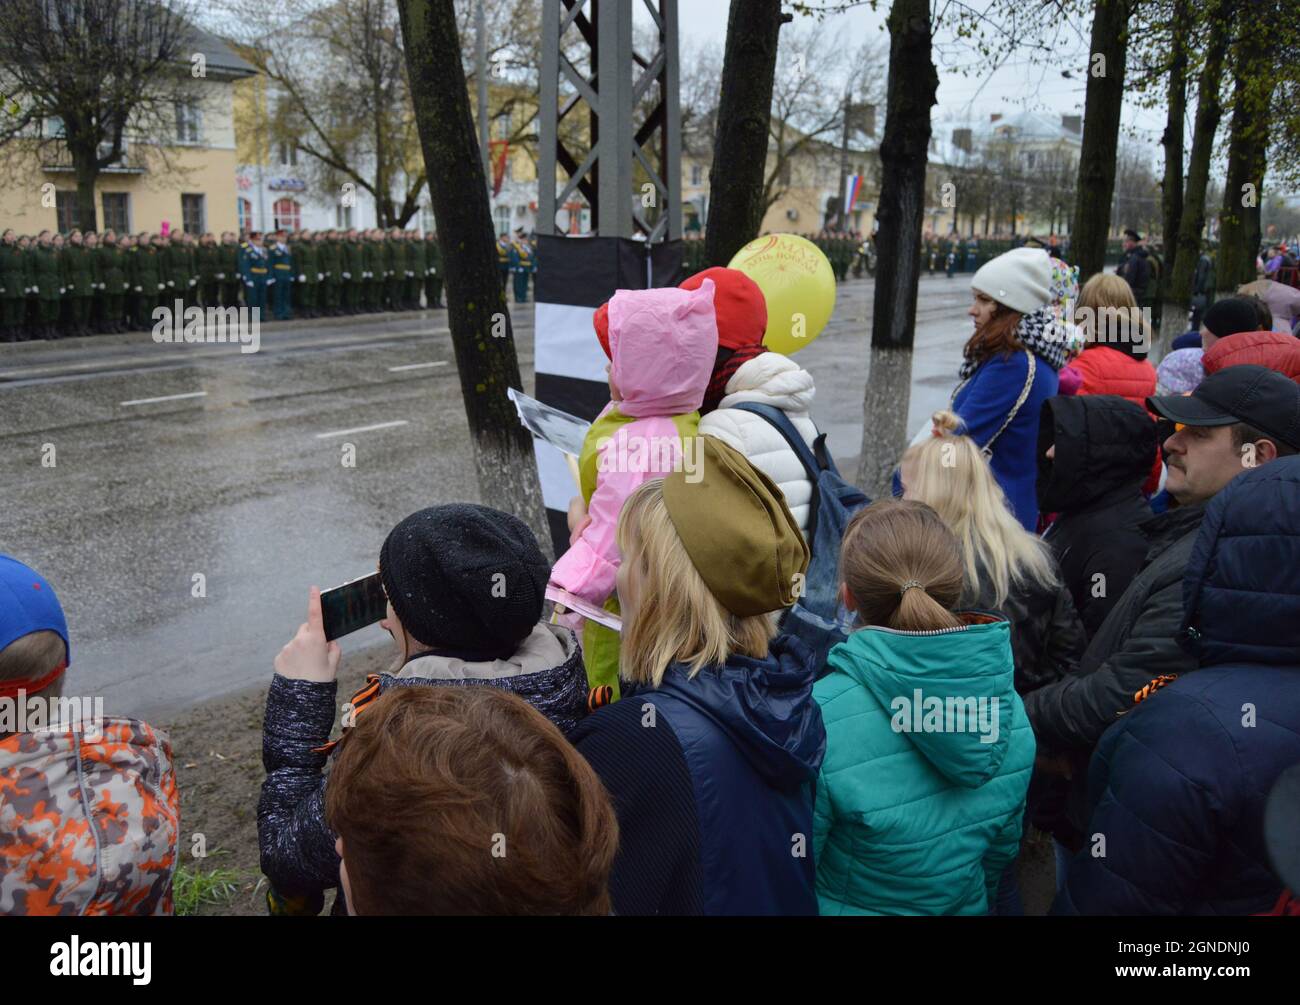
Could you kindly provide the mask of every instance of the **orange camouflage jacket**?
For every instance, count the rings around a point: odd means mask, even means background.
[[[125,914],[166,915],[172,914],[172,883],[177,860],[179,803],[168,735],[132,718],[105,718],[100,739],[92,743],[81,728],[0,735],[0,915],[92,915]]]

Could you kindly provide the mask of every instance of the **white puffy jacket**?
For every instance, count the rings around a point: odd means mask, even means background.
[[[782,409],[810,447],[817,436],[817,430],[808,413],[815,393],[813,377],[791,359],[776,352],[765,352],[742,364],[728,382],[726,396],[722,398],[718,408],[703,417],[699,425],[699,433],[717,437],[745,455],[751,463],[779,485],[799,526],[806,536],[813,488],[798,457],[778,431],[762,417],[731,407],[745,401],[766,404]]]

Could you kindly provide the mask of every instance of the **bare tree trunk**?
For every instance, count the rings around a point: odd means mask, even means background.
[[[1072,230],[1072,247],[1082,282],[1103,269],[1115,180],[1119,130],[1124,91],[1130,0],[1097,0],[1092,28],[1082,143],[1079,162],[1075,215]]]
[[[774,82],[780,26],[792,17],[782,14],[780,0],[733,0],[730,9],[717,117],[717,133],[710,176],[710,200],[704,252],[707,265],[726,265],[741,248],[758,235],[765,209],[764,192]]]
[[[1219,2],[1209,13],[1210,34],[1207,42],[1203,67],[1198,79],[1197,108],[1187,172],[1182,215],[1179,228],[1177,256],[1171,274],[1157,355],[1162,357],[1181,330],[1192,296],[1192,282],[1201,249],[1201,235],[1204,228],[1209,171],[1215,138],[1222,115],[1220,84],[1228,38],[1229,12],[1225,3]]]
[[[884,492],[906,441],[922,231],[925,206],[927,157],[931,133],[930,108],[935,104],[938,80],[932,57],[932,33],[929,0],[894,0],[888,20],[891,43],[885,128],[880,148],[882,183],[878,209],[877,262],[873,307],[872,346],[865,393],[863,438],[857,483],[873,497]]]
[[[1235,61],[1233,107],[1228,148],[1228,162],[1219,234],[1219,259],[1216,275],[1218,290],[1233,293],[1238,285],[1255,280],[1255,264],[1260,242],[1260,213],[1269,121],[1268,110],[1277,78],[1269,60],[1270,40],[1257,24],[1243,34]]]
[[[544,550],[550,552],[550,534],[542,503],[531,437],[520,425],[506,389],[522,386],[509,313],[497,273],[497,259],[483,166],[470,109],[453,0],[398,0],[408,71],[445,273],[448,317],[473,446],[480,496],[484,503],[514,512],[530,525]]]
[[[76,196],[77,215],[76,226],[83,231],[97,230],[97,216],[95,194],[95,188],[98,175],[98,151],[92,146],[89,152],[70,145],[69,149],[73,162],[74,175],[77,183]]]
[[[1161,142],[1164,149],[1164,172],[1162,188],[1162,233],[1164,249],[1164,267],[1162,285],[1168,287],[1167,278],[1171,276],[1175,265],[1178,247],[1177,239],[1183,208],[1183,173],[1184,129],[1187,89],[1186,73],[1188,58],[1188,17],[1187,0],[1176,0],[1172,21],[1172,47],[1167,94],[1167,115],[1165,131]]]

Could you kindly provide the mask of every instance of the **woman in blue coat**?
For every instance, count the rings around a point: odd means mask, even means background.
[[[1027,530],[1036,532],[1038,515],[1036,493],[1038,416],[1044,401],[1058,392],[1058,372],[1065,362],[1066,346],[1051,309],[1051,260],[1041,249],[1019,248],[996,257],[980,268],[970,280],[975,300],[968,313],[974,321],[974,332],[964,347],[959,383],[952,397],[952,410],[962,419],[965,431],[990,458],[991,468],[1016,517]]]
[[[812,691],[818,669],[812,651],[793,637],[775,638],[771,613],[792,604],[807,568],[808,547],[777,486],[721,440],[703,436],[698,478],[681,471],[645,483],[626,500],[620,515],[618,595],[623,615],[620,665],[621,699],[585,718],[568,737],[601,777],[616,806],[620,842],[609,884],[616,915],[816,915],[812,843],[814,785],[826,747],[826,732]]]

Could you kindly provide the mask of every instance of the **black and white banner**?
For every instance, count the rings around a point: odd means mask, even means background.
[[[608,362],[596,338],[592,320],[595,310],[619,289],[641,289],[674,285],[686,277],[681,274],[682,249],[679,241],[654,244],[623,238],[541,236],[538,240],[535,291],[535,397],[542,402],[591,422],[609,401],[606,367]],[[570,499],[578,493],[568,462],[559,450],[536,438],[534,442],[542,491],[557,557],[568,548],[567,510]]]

